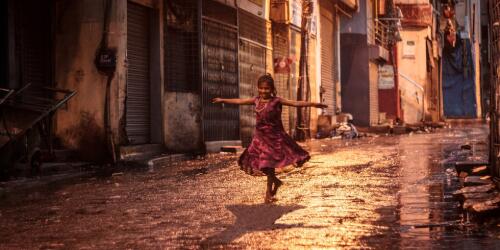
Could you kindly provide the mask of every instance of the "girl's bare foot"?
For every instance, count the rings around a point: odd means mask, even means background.
[[[266,192],[266,197],[265,195],[264,203],[272,203],[277,201],[277,200],[270,192]]]
[[[282,181],[276,178],[276,180],[274,182],[274,187],[271,192],[271,195],[274,196],[276,195],[279,188],[283,183],[282,182]]]

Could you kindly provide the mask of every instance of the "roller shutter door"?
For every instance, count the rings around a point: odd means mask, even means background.
[[[330,12],[332,11],[325,8],[321,8],[321,14],[320,25],[321,29],[320,33],[321,37],[321,85],[323,89],[322,98],[322,102],[328,105],[326,111],[328,115],[334,115],[336,107],[336,89],[337,69],[338,67],[336,63],[335,51],[335,36],[334,15]]]
[[[144,144],[150,142],[151,125],[150,84],[150,29],[151,9],[147,7],[133,3],[128,2],[127,7],[127,59],[128,63],[127,76],[126,120],[126,131],[130,144]]]

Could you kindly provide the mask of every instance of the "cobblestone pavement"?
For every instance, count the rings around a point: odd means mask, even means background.
[[[0,249],[169,249],[173,248],[194,249],[205,248],[242,249],[308,249],[354,248],[373,249],[414,248],[421,249],[436,248],[483,249],[500,247],[500,234],[496,222],[481,223],[469,222],[457,208],[458,202],[450,195],[458,186],[453,170],[444,160],[463,143],[468,142],[478,157],[484,157],[487,130],[483,125],[471,128],[440,130],[434,133],[397,136],[370,137],[354,140],[313,140],[304,145],[313,155],[311,161],[301,168],[281,173],[280,177],[284,183],[277,196],[278,202],[264,205],[265,177],[251,177],[244,174],[235,164],[237,156],[229,154],[216,154],[193,160],[152,169],[130,170],[92,178],[22,194],[11,194],[0,202]]]

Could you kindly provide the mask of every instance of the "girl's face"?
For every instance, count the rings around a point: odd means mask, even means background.
[[[258,92],[260,97],[264,99],[268,99],[271,98],[273,90],[272,86],[267,82],[262,82],[258,84]]]

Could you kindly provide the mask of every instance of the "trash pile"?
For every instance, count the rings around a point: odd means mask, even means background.
[[[340,114],[335,117],[340,121],[332,125],[332,117],[324,115],[320,116],[318,120],[318,131],[316,135],[317,139],[327,138],[328,137],[333,138],[352,139],[360,137],[360,133],[353,123],[353,115],[346,113],[344,114]]]
[[[496,187],[491,175],[491,170],[489,165],[487,159],[474,159],[472,153],[467,157],[462,157],[466,154],[462,153],[473,148],[469,145],[461,145],[460,150],[461,154],[453,155],[457,158],[463,158],[460,160],[455,162],[454,166],[462,188],[454,192],[454,196],[459,200],[463,209],[475,217],[489,215],[497,215],[500,210],[500,193]]]

